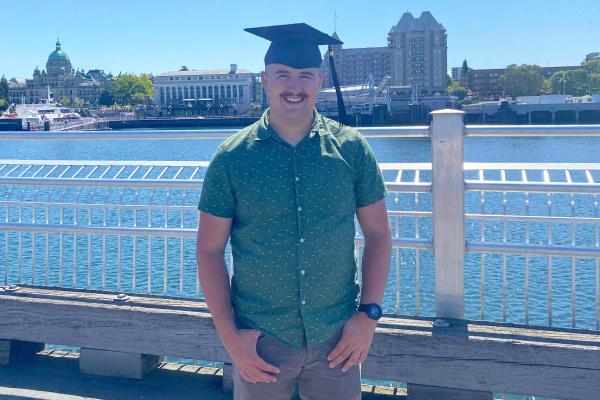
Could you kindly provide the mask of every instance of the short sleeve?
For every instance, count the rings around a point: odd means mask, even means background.
[[[233,190],[230,178],[227,153],[219,149],[215,154],[208,167],[203,183],[200,199],[198,206],[199,210],[218,217],[227,218],[233,218],[235,202]]]
[[[357,162],[355,174],[355,187],[356,207],[359,208],[367,206],[377,202],[384,198],[387,194],[383,175],[378,165],[374,154],[370,146],[364,137],[360,135],[357,141]]]

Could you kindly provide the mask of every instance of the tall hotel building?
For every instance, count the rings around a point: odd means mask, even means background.
[[[341,45],[332,46],[334,53],[334,60],[340,84],[345,86],[365,84],[372,73],[376,86],[385,81],[384,76],[390,76],[388,84],[394,86],[411,86],[416,89],[419,95],[432,95],[436,93],[445,93],[447,84],[447,36],[445,28],[434,18],[430,12],[424,11],[419,18],[414,18],[410,12],[404,13],[397,24],[391,28],[388,34],[387,47],[356,48],[343,49]],[[324,86],[332,88],[333,84],[329,71],[329,62],[326,56],[322,69],[325,76]],[[338,37],[335,32],[333,36]]]

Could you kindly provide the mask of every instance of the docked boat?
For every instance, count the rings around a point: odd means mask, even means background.
[[[29,130],[34,130],[43,129],[44,123],[48,122],[52,124],[65,123],[80,120],[81,116],[70,108],[63,106],[56,102],[48,89],[48,97],[39,103],[31,104],[21,103],[23,104],[11,104],[7,111],[0,115],[1,119],[21,119],[23,128]]]

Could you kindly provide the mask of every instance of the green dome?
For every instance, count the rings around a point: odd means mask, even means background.
[[[48,58],[48,62],[53,61],[69,61],[69,59],[65,52],[61,50],[61,45],[59,41],[57,39],[56,46],[56,50],[51,53]]]

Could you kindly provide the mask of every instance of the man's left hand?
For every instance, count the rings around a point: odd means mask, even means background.
[[[341,372],[345,372],[354,366],[362,363],[367,357],[373,338],[376,326],[377,326],[377,321],[371,319],[363,312],[357,312],[344,324],[342,337],[332,351],[328,354],[329,367],[334,368],[345,361]]]

